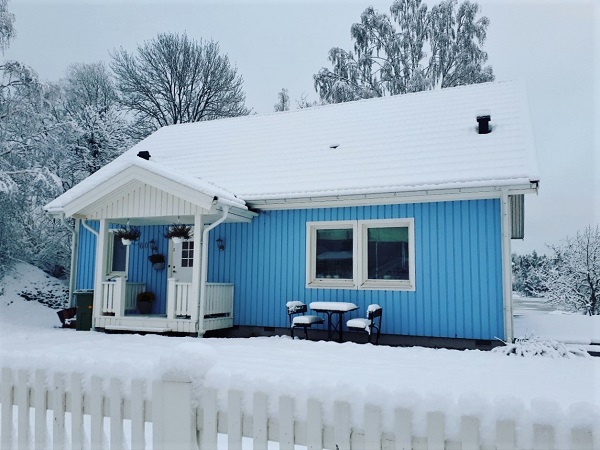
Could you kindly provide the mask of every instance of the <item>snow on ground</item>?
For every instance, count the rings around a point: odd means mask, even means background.
[[[541,336],[562,342],[577,344],[600,344],[600,316],[591,317],[580,314],[557,310],[553,307],[545,303],[544,299],[524,298],[513,293],[514,301],[514,326],[515,336],[524,336],[532,332],[537,336]]]
[[[248,400],[256,389],[272,394],[274,408],[276,394],[288,394],[296,397],[297,416],[305,415],[305,398],[316,397],[324,403],[324,418],[332,418],[333,399],[351,402],[355,421],[360,421],[362,406],[368,402],[380,405],[387,420],[392,420],[394,407],[410,407],[414,412],[415,433],[424,433],[426,412],[437,410],[447,413],[449,433],[458,433],[460,414],[480,414],[483,418],[483,440],[492,438],[492,422],[500,418],[514,418],[523,426],[534,421],[556,425],[559,439],[566,439],[565,430],[574,424],[593,426],[600,422],[600,358],[516,358],[490,352],[417,348],[397,348],[349,343],[309,342],[283,337],[242,339],[206,339],[107,334],[54,328],[60,325],[56,312],[42,305],[26,301],[16,293],[40,273],[34,271],[10,276],[4,282],[4,292],[0,299],[0,366],[33,368],[42,367],[57,371],[81,371],[88,379],[91,375],[116,376],[126,381],[138,377],[154,379],[168,370],[194,374],[194,382],[218,388],[221,402],[227,389],[240,389]],[[518,322],[526,320],[527,314],[522,314]]]

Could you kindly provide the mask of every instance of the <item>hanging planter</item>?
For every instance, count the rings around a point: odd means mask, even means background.
[[[155,253],[148,256],[148,260],[152,263],[154,271],[155,270],[163,270],[165,267],[165,259],[164,255]]]
[[[174,224],[170,225],[168,231],[164,235],[165,238],[172,240],[174,244],[179,244],[185,240],[189,240],[193,235],[191,230],[191,226],[186,225],[177,223],[179,224]]]
[[[131,227],[127,226],[127,227],[117,229],[114,234],[117,237],[121,238],[123,245],[129,246],[132,242],[137,241],[140,237],[141,233],[139,227]]]

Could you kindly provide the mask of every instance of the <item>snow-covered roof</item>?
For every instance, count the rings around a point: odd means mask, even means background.
[[[148,151],[151,155],[150,162],[190,180],[201,179],[206,187],[223,190],[248,203],[270,200],[407,192],[430,190],[526,185],[539,179],[528,105],[523,84],[518,82],[495,82],[282,112],[163,127],[72,190],[78,195],[95,184],[91,179],[104,177],[103,173],[123,164],[129,164],[139,151]],[[492,133],[478,135],[476,116],[490,114]],[[63,204],[63,196],[52,203]]]

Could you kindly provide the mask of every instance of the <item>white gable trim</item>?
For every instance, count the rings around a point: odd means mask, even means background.
[[[116,192],[122,189],[131,182],[137,181],[151,186],[187,201],[190,203],[206,210],[210,210],[213,205],[214,196],[205,193],[181,184],[166,177],[152,172],[136,165],[132,165],[103,182],[76,199],[64,205],[63,210],[67,217],[75,215],[92,205],[101,203],[103,199],[107,198]]]

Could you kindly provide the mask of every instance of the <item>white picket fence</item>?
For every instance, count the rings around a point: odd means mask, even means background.
[[[28,371],[3,368],[1,373],[0,394],[1,407],[0,450],[39,448],[64,449],[146,449],[150,443],[145,438],[150,423],[153,449],[186,450],[217,450],[219,441],[218,434],[226,434],[227,450],[241,450],[243,437],[250,438],[254,449],[266,449],[268,441],[277,442],[282,450],[291,450],[297,444],[310,449],[368,450],[385,449],[519,449],[520,433],[532,433],[531,449],[558,449],[555,430],[550,425],[534,424],[529,431],[509,420],[496,422],[494,445],[481,443],[480,418],[469,416],[461,417],[459,436],[449,440],[444,413],[434,411],[427,413],[424,436],[415,436],[413,411],[401,408],[394,410],[391,429],[385,429],[381,409],[376,405],[365,405],[360,426],[353,423],[350,403],[339,401],[334,403],[332,417],[324,417],[324,406],[319,399],[309,398],[306,405],[306,419],[298,420],[295,413],[295,399],[285,395],[273,400],[266,392],[254,392],[248,400],[241,391],[230,390],[220,402],[216,389],[201,388],[198,406],[192,406],[192,385],[189,381],[172,379],[155,381],[149,386],[142,380],[135,380],[126,386],[118,379],[103,380],[96,376],[84,381],[81,374],[49,374],[42,370]],[[572,428],[569,439],[571,449],[596,449],[593,430],[586,428]]]

